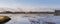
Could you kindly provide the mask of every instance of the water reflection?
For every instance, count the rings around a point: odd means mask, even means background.
[[[44,23],[48,22],[46,23],[51,22],[49,23],[53,22],[52,23],[60,24],[60,16],[54,16],[54,14],[0,14],[1,15],[6,15],[10,17],[11,18],[13,18],[8,22],[5,24],[35,24],[33,23],[38,24],[44,24],[42,23],[46,24]]]

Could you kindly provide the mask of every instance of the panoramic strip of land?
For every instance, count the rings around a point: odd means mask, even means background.
[[[3,11],[5,12],[0,12],[0,14],[60,14],[60,11],[50,12],[15,12],[7,11]]]

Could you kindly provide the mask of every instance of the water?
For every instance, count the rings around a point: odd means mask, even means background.
[[[0,14],[1,15],[5,15],[10,17],[12,19],[10,21],[5,24],[32,24],[30,23],[34,24],[35,22],[35,24],[39,24],[39,23],[42,24],[44,23],[45,24],[45,22],[53,22],[57,24],[60,24],[60,16],[54,16],[54,14]],[[32,23],[32,21],[33,21],[33,22]],[[37,22],[38,22],[38,23],[37,23]]]

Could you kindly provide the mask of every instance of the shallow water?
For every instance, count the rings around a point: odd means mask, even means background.
[[[54,14],[0,14],[1,15],[5,15],[10,17],[12,19],[10,21],[5,24],[31,24],[30,19],[33,21],[34,20],[38,21],[37,20],[39,19],[41,24],[44,22],[53,22],[57,24],[60,24],[60,16],[54,16]],[[36,23],[35,22],[35,24],[36,24]]]

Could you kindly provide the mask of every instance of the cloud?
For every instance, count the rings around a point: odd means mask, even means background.
[[[3,7],[4,10],[16,11],[23,11],[27,12],[32,11],[54,11],[55,9],[59,9],[60,7],[59,8],[60,5],[49,5],[51,6],[47,5],[37,5],[25,4],[21,2],[20,3],[16,3],[16,1],[14,0],[13,1],[11,0],[7,1],[8,2],[4,1],[6,2],[1,2],[0,5],[0,11]],[[12,2],[9,2],[10,1]]]
[[[11,3],[0,3],[0,8],[3,8],[4,10],[5,12],[5,10],[14,11],[23,11],[27,12],[32,11],[47,11],[48,10],[49,12],[50,8],[47,6],[38,6],[26,5],[13,3],[9,4]]]

